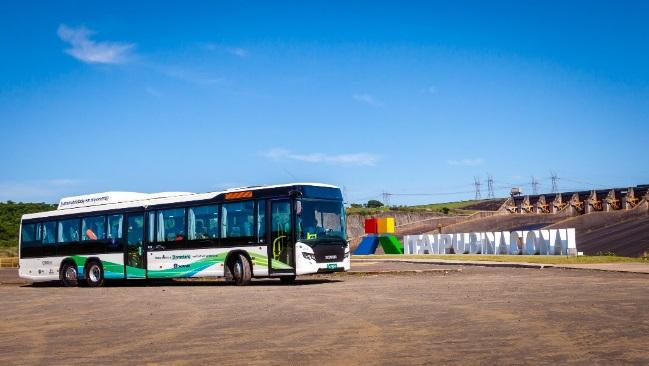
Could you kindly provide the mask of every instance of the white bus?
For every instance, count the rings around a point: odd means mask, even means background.
[[[283,185],[238,188],[219,192],[199,194],[176,192],[149,194],[126,192],[112,192],[63,198],[55,211],[23,215],[21,223],[19,253],[20,261],[19,276],[33,281],[60,280],[64,286],[86,285],[96,287],[111,279],[142,279],[196,277],[224,277],[239,285],[248,284],[252,277],[279,277],[283,282],[292,283],[297,275],[324,272],[347,271],[350,267],[350,255],[346,235],[345,213],[340,188],[330,185],[310,183],[296,183]]]

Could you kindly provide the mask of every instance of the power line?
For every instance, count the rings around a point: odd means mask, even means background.
[[[435,196],[448,195],[463,194],[474,193],[474,191],[458,191],[454,192],[450,192],[428,193],[389,193],[390,196]]]

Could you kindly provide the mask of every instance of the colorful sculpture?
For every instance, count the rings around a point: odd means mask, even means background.
[[[379,244],[381,245],[385,254],[403,254],[403,244],[393,235],[394,231],[394,218],[388,217],[390,218],[371,218],[365,220],[364,227],[366,236],[362,239],[359,245],[354,252],[355,255],[369,255],[374,254]]]

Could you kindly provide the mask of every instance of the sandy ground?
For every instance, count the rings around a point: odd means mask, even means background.
[[[371,275],[347,274],[305,277],[292,286],[281,286],[277,280],[258,280],[248,287],[234,287],[219,281],[169,282],[144,285],[119,283],[100,289],[24,285],[10,278],[16,271],[0,270],[0,364],[126,363],[219,364],[546,364],[552,363],[587,364],[649,364],[649,279],[648,275],[576,270],[464,267],[461,271]]]

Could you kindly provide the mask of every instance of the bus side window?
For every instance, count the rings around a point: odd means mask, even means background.
[[[42,244],[45,245],[52,245],[56,243],[56,222],[46,222],[41,225],[42,234],[41,232],[42,238]]]
[[[41,246],[42,254],[45,256],[50,255],[55,255],[56,251],[56,244],[57,222],[53,221],[49,222],[41,223],[42,248]]]
[[[90,217],[82,219],[82,230],[81,232],[83,241],[92,241],[103,240],[106,238],[105,221],[105,216],[99,216],[97,217]]]
[[[182,241],[186,239],[185,208],[175,208],[157,211],[157,225],[156,242],[169,242]]]
[[[58,234],[57,243],[65,243],[76,242],[80,240],[79,229],[80,219],[69,219],[67,220],[63,220],[58,222]]]
[[[36,239],[36,232],[37,226],[40,226],[40,224],[26,224],[21,227],[21,258],[27,258],[40,256],[40,243]]]
[[[221,233],[222,237],[226,239],[225,244],[246,244],[251,241],[256,239],[254,231],[254,219],[255,215],[254,210],[254,201],[245,201],[243,202],[235,202],[223,204],[221,214],[222,229]]]
[[[190,207],[188,210],[188,234],[189,240],[199,240],[214,239],[218,238],[218,205],[207,205],[209,206]]]

